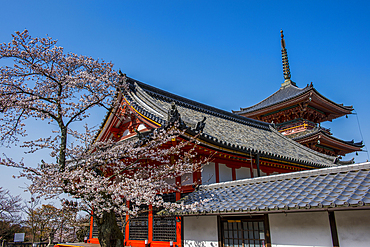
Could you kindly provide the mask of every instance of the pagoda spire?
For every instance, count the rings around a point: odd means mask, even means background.
[[[283,30],[280,31],[281,35],[281,43],[282,51],[281,49],[282,57],[283,72],[284,78],[284,83],[280,84],[282,88],[288,86],[288,85],[292,85],[296,86],[296,84],[292,81],[291,80],[291,76],[289,64],[288,58],[287,51],[285,47],[285,41],[283,33]]]

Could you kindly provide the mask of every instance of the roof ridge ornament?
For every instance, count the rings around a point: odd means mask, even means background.
[[[176,123],[178,124],[180,129],[186,128],[186,126],[182,119],[181,120],[181,116],[176,106],[175,102],[171,102],[170,109],[168,110],[167,117],[167,125],[166,127],[174,126]]]
[[[296,86],[296,83],[292,81],[291,80],[291,76],[289,64],[288,58],[287,51],[285,47],[286,46],[284,37],[283,32],[283,30],[280,31],[281,35],[281,43],[282,51],[281,49],[282,57],[283,72],[284,78],[284,83],[281,84],[281,88],[285,88],[287,86],[291,85]]]
[[[203,132],[203,130],[205,126],[206,117],[203,117],[203,120],[198,122],[197,123],[195,129],[195,131],[202,132]]]

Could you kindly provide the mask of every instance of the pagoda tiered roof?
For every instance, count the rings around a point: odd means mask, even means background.
[[[329,149],[337,155],[344,155],[348,153],[360,151],[363,146],[364,146],[362,142],[354,142],[354,140],[349,141],[345,141],[340,139],[333,136],[324,129],[318,127],[316,128],[297,133],[289,136],[292,139],[302,144],[307,143],[315,143],[316,146],[324,148]]]
[[[274,112],[285,109],[294,105],[305,103],[314,108],[322,112],[324,112],[327,117],[323,121],[330,121],[333,119],[349,114],[353,111],[353,106],[346,106],[334,102],[320,94],[313,86],[312,83],[303,88],[300,88],[292,84],[290,84],[283,86],[277,91],[273,94],[260,102],[250,107],[242,108],[238,111],[234,111],[232,112],[244,116],[251,117],[258,116]]]

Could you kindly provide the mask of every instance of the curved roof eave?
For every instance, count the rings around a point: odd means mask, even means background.
[[[308,85],[304,88],[299,88],[293,85],[288,86],[280,89],[270,96],[258,103],[250,107],[242,108],[238,111],[231,111],[234,113],[239,114],[245,114],[268,108],[291,100],[311,91],[317,94],[320,98],[329,103],[343,110],[348,114],[353,110],[353,106],[345,106],[341,104],[336,103],[333,101],[327,98],[318,92],[312,85]],[[270,100],[271,102],[267,102]]]
[[[357,143],[356,144],[353,140],[351,141],[345,141],[328,134],[323,130],[318,128],[318,129],[310,133],[308,133],[305,135],[300,136],[293,138],[292,139],[292,140],[297,141],[310,137],[317,135],[322,135],[329,139],[342,143],[343,145],[347,145],[351,147],[356,151],[360,151],[363,146],[362,141]]]
[[[107,128],[115,113],[114,113],[117,109],[118,106],[114,104],[122,99],[122,94],[118,91],[112,99],[110,107],[107,111],[105,116],[99,127],[98,131],[93,140],[93,142],[98,141],[102,134],[104,134],[106,130],[107,132]]]
[[[250,107],[240,108],[240,110],[238,111],[232,111],[237,114],[242,114],[251,112],[269,107],[289,100],[307,92],[311,87],[309,86],[304,87],[306,88],[299,88],[293,85],[289,85],[289,86],[282,88],[281,88],[277,91],[263,100]],[[288,91],[293,91],[293,94],[289,92]],[[272,101],[273,102],[268,102],[268,101]],[[288,94],[286,95],[283,94]],[[273,98],[278,98],[276,99]]]

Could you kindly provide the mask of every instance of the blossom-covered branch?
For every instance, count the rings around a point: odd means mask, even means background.
[[[100,226],[106,220],[108,225],[114,225],[116,214],[137,215],[140,205],[146,205],[174,209],[182,206],[181,204],[165,203],[160,195],[171,192],[179,191],[180,184],[175,182],[177,178],[200,170],[204,164],[210,161],[211,157],[204,157],[197,154],[197,140],[186,136],[183,123],[179,123],[161,128],[151,128],[145,133],[136,132],[138,137],[119,141],[107,138],[103,140],[96,140],[96,131],[88,126],[91,110],[97,107],[108,109],[119,109],[119,102],[112,103],[117,95],[124,95],[127,88],[124,75],[113,70],[113,64],[72,53],[65,53],[62,47],[57,46],[57,41],[50,38],[32,38],[27,30],[14,34],[12,42],[0,44],[0,59],[13,59],[13,66],[0,67],[0,139],[2,146],[18,142],[20,137],[27,137],[27,119],[36,119],[47,125],[55,121],[54,129],[44,137],[40,137],[35,140],[27,139],[20,145],[30,153],[48,149],[55,162],[42,162],[37,165],[26,166],[22,160],[17,162],[4,154],[4,158],[0,159],[0,165],[21,168],[20,177],[25,177],[32,182],[28,189],[33,193],[50,199],[66,193],[80,201],[79,207],[94,214],[101,221]],[[135,113],[127,108],[123,114],[119,111],[112,111],[117,119],[124,120]],[[139,139],[142,135],[146,135],[145,141]],[[84,132],[81,124],[71,124],[78,122],[84,124]],[[105,242],[100,238],[103,247]]]
[[[0,130],[2,143],[10,144],[19,140],[18,136],[26,136],[25,120],[31,118],[52,121],[56,122],[59,128],[59,133],[57,137],[59,142],[59,157],[58,161],[60,169],[63,170],[67,159],[66,154],[68,130],[72,122],[85,120],[89,115],[89,110],[97,106],[105,106],[107,109],[111,102],[111,96],[115,94],[118,82],[117,74],[113,69],[113,64],[93,59],[93,58],[64,52],[63,48],[56,45],[57,41],[50,38],[32,38],[26,30],[22,32],[16,32],[11,42],[0,44],[0,59],[13,59],[13,66],[5,66],[0,68],[0,110],[2,114],[0,118]],[[43,148],[51,148],[47,146]]]

